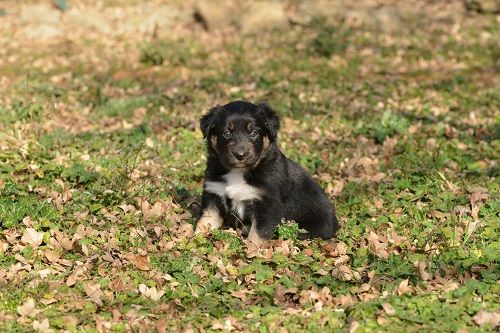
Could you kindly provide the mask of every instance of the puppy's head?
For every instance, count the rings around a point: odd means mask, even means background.
[[[257,105],[243,101],[235,101],[222,106],[219,105],[211,109],[200,119],[200,125],[202,132],[208,143],[209,151],[216,154],[223,165],[228,169],[237,168],[253,168],[259,163],[262,157],[267,151],[269,147],[275,143],[280,124],[279,119],[275,113],[267,104],[263,103]]]

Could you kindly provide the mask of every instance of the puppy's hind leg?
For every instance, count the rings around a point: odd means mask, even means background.
[[[262,202],[255,204],[254,217],[252,218],[252,222],[248,236],[249,241],[256,244],[260,244],[269,239],[273,238],[274,231],[280,222],[281,218],[280,212],[281,210],[271,206],[266,205]]]

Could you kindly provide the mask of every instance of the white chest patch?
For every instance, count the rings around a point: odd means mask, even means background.
[[[244,201],[260,199],[262,194],[259,188],[249,185],[243,178],[244,170],[238,169],[234,169],[222,177],[227,181],[223,182],[206,181],[205,186],[205,190],[218,195],[222,197],[226,197],[232,200],[232,210],[237,213],[239,218],[243,219],[244,215]]]

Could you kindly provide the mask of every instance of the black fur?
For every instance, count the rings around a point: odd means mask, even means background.
[[[202,197],[202,210],[216,207],[223,219],[226,226],[240,225],[247,233],[253,221],[255,221],[256,232],[261,239],[268,239],[272,237],[275,229],[282,219],[297,221],[299,227],[308,230],[303,238],[311,238],[320,237],[326,239],[331,239],[339,228],[333,205],[318,184],[297,164],[286,158],[275,143],[280,125],[279,119],[273,110],[265,103],[257,105],[242,101],[236,101],[225,105],[212,108],[201,118],[200,125],[203,134],[207,141],[208,156],[205,177],[205,187]],[[242,170],[244,179],[247,184],[259,190],[260,195],[258,199],[239,201],[244,203],[244,215],[239,217],[233,207],[231,198],[207,190],[207,182],[227,183],[226,174],[235,169]]]

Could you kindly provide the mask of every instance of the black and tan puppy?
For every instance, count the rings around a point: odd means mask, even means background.
[[[202,215],[197,225],[196,232],[204,232],[225,226],[240,226],[251,241],[258,243],[273,236],[274,230],[283,218],[297,222],[300,228],[308,231],[302,238],[311,238],[320,237],[326,239],[332,238],[338,228],[334,207],[318,184],[298,165],[285,157],[276,144],[277,135],[280,125],[279,118],[267,104],[256,105],[245,101],[236,101],[225,105],[212,108],[201,119],[200,123],[203,134],[207,140],[208,156],[202,200]]]

